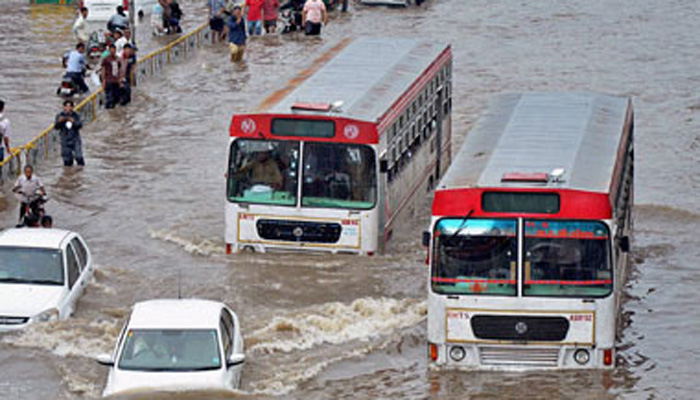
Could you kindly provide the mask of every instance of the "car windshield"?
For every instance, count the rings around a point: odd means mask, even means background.
[[[122,370],[154,371],[196,371],[217,369],[221,367],[221,361],[217,333],[215,329],[208,330],[204,329],[178,330],[135,330],[128,330],[118,366]]]
[[[523,294],[533,296],[578,297],[601,297],[610,293],[613,287],[612,274],[609,251],[609,235],[607,226],[601,222],[589,221],[565,221],[525,220],[524,254],[524,281]]]
[[[433,268],[431,274],[431,285],[434,292],[445,294],[469,294],[515,296],[517,292],[517,220],[449,218],[441,220],[436,224]]]
[[[0,247],[0,283],[40,284],[53,285],[64,285],[64,272],[61,252],[53,249],[25,248],[19,247]]]
[[[302,206],[309,207],[341,208],[348,209],[368,209],[374,206],[377,195],[376,172],[374,151],[369,146],[332,143],[318,143],[308,142],[304,144]]]
[[[296,202],[299,149],[299,142],[239,139],[233,142],[231,148],[228,182],[228,196],[230,201],[247,203],[285,205],[294,206]]]

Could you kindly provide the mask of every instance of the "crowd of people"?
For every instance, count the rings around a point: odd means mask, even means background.
[[[135,84],[133,70],[137,60],[137,47],[132,35],[131,22],[122,6],[116,7],[116,12],[108,21],[104,38],[100,38],[98,33],[89,31],[87,20],[90,10],[81,5],[72,30],[77,45],[64,56],[65,78],[72,82],[75,94],[87,94],[91,91],[85,80],[87,72],[92,69],[95,73],[94,81],[103,87],[105,94],[105,108],[109,109],[119,105],[127,105],[131,100],[131,87]],[[211,29],[218,34],[221,40],[228,38],[231,60],[236,63],[242,61],[248,36],[276,33],[281,10],[290,10],[290,23],[311,36],[320,34],[323,25],[328,24],[325,0],[288,0],[284,5],[277,0],[206,0],[209,10],[209,24]],[[83,122],[79,114],[74,110],[75,104],[72,99],[65,99],[62,110],[55,116],[55,128],[59,133],[63,166],[68,167],[85,165],[80,132]],[[184,14],[176,0],[158,0],[150,17],[154,36],[181,32],[180,21]],[[39,178],[35,175],[32,167],[28,164],[12,190],[24,199],[20,206],[20,221],[37,207],[38,198],[46,194]],[[5,102],[0,99],[0,161],[11,155],[10,138],[10,121],[5,115]],[[51,218],[47,216],[40,221],[35,221],[37,225],[51,225]]]
[[[246,0],[240,5],[234,0],[206,0],[209,11],[209,25],[211,30],[217,33],[222,40],[228,36],[231,62],[240,62],[243,58],[248,36],[258,36],[264,34],[276,34],[281,11],[290,9],[289,20],[285,29],[291,31],[304,30],[305,34],[311,36],[320,35],[322,27],[328,23],[328,19],[326,3],[322,0],[288,0],[285,4],[281,4],[279,0]]]

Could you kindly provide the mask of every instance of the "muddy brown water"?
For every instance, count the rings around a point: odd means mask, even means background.
[[[81,232],[94,253],[98,271],[70,320],[35,326],[23,333],[0,336],[0,398],[95,398],[101,395],[107,373],[89,358],[112,349],[121,322],[135,301],[176,296],[179,273],[184,295],[223,300],[239,313],[248,353],[242,390],[234,395],[215,393],[136,395],[130,398],[228,398],[379,399],[624,398],[694,398],[700,332],[699,249],[700,204],[698,200],[700,153],[699,38],[696,33],[697,7],[695,0],[674,0],[660,3],[651,0],[502,2],[482,0],[430,0],[422,8],[396,9],[355,7],[346,15],[334,17],[319,41],[298,37],[264,37],[251,40],[243,67],[229,65],[225,47],[207,49],[139,88],[132,105],[106,114],[82,131],[88,166],[82,170],[64,170],[57,158],[38,170],[53,198],[47,206],[58,225]],[[619,339],[618,368],[608,372],[537,372],[522,374],[439,372],[427,369],[425,345],[425,268],[417,234],[426,225],[429,196],[413,211],[404,235],[398,235],[389,254],[370,258],[298,255],[243,255],[229,258],[223,254],[223,217],[227,130],[232,113],[252,109],[264,96],[309,63],[321,48],[348,35],[416,36],[452,42],[455,56],[453,128],[459,143],[494,93],[529,90],[589,90],[633,96],[636,110],[636,166],[634,270],[626,291],[626,326]],[[12,100],[8,111],[19,136],[42,129],[57,101],[50,95],[61,73],[52,60],[69,37],[66,13],[55,7],[38,11],[19,0],[0,3],[0,96]],[[10,197],[9,208],[0,215],[5,227],[14,223],[16,205]],[[185,2],[186,10],[201,14],[200,2]],[[59,36],[46,33],[57,26]]]

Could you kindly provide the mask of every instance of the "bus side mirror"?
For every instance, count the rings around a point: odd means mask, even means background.
[[[422,234],[422,244],[424,247],[428,247],[430,243],[431,237],[431,236],[429,231],[424,231]]]
[[[630,249],[630,238],[627,236],[623,236],[618,238],[618,243],[620,248],[622,252],[629,253]]]
[[[380,173],[387,173],[389,169],[388,164],[388,160],[384,159],[382,159],[379,161],[379,165]]]

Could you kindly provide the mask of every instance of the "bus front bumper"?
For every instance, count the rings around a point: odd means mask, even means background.
[[[610,369],[614,367],[615,355],[614,349],[599,349],[588,346],[559,346],[555,345],[519,344],[512,345],[492,344],[456,343],[438,344],[428,343],[428,355],[432,365],[437,367],[446,368],[509,371],[517,371],[539,369]]]

